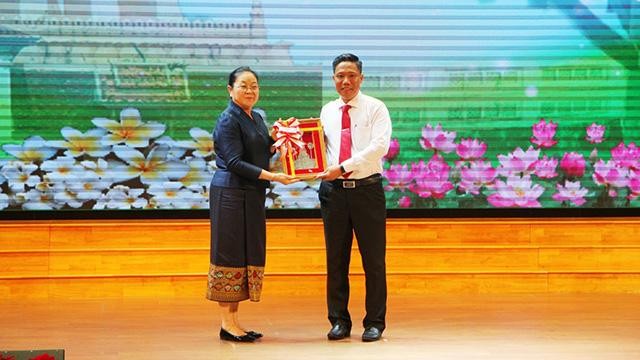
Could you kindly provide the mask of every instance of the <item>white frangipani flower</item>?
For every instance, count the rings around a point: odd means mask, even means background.
[[[180,182],[166,182],[162,183],[153,183],[146,191],[153,196],[157,203],[159,208],[184,208],[186,203],[190,202],[193,197],[193,193],[187,189],[183,188],[183,184]]]
[[[276,199],[281,200],[273,204],[285,208],[293,208],[297,207],[306,208],[319,208],[318,191],[305,182],[301,182],[285,185],[278,183],[274,184],[273,193],[274,193],[280,196]]]
[[[6,180],[6,179],[3,175],[3,169],[6,163],[8,162],[5,160],[0,160],[0,185],[2,185]]]
[[[109,163],[105,160],[100,158],[95,161],[96,162],[87,160],[81,162],[80,165],[86,170],[95,174],[102,180],[106,181],[111,182],[111,174],[108,173]]]
[[[193,155],[197,157],[206,157],[210,156],[214,154],[214,147],[213,134],[204,130],[200,128],[193,128],[188,131],[194,140],[177,141],[176,146],[191,149],[193,149]]]
[[[12,161],[7,163],[2,167],[1,172],[7,181],[10,189],[14,192],[24,192],[27,186],[30,187],[35,187],[41,180],[39,176],[33,174],[33,172],[37,170],[37,165],[30,163],[25,163],[21,161]]]
[[[42,181],[35,185],[35,188],[39,191],[43,192],[52,191],[59,187],[59,185],[57,185],[53,182],[51,180],[49,176],[48,175],[44,175]]]
[[[191,190],[196,191],[204,187],[207,187],[210,183],[212,178],[211,174],[207,170],[207,163],[201,158],[189,158],[184,160],[188,163],[189,168],[189,172],[185,176],[179,180],[183,185]]]
[[[154,141],[155,144],[160,145],[166,145],[167,147],[171,147],[175,146],[176,142],[174,139],[169,136],[165,135],[158,138]]]
[[[27,163],[34,162],[40,162],[49,159],[55,155],[57,151],[55,148],[48,146],[46,141],[41,136],[33,136],[26,139],[22,145],[18,144],[5,144],[2,146],[3,150],[17,159]]]
[[[0,189],[0,210],[2,210],[8,207],[9,205],[9,198],[7,194],[2,193],[2,189]]]
[[[183,148],[176,146],[176,142],[171,137],[167,136],[163,136],[157,139],[153,142],[158,145],[164,145],[169,148],[166,159],[169,161],[177,161],[183,157],[187,150]]]
[[[160,207],[157,200],[153,197],[151,197],[148,201],[146,205],[144,207],[145,210],[154,209],[159,209]]]
[[[208,187],[203,187],[194,192],[193,190],[191,201],[187,203],[187,207],[191,209],[207,209],[209,206],[209,194]]]
[[[105,135],[102,140],[103,145],[107,145],[126,144],[127,146],[139,148],[148,146],[150,139],[158,137],[164,133],[166,126],[163,124],[155,122],[141,122],[139,111],[136,109],[129,108],[122,110],[120,116],[120,122],[105,118],[93,118],[92,123],[98,127],[106,130],[110,133]]]
[[[102,138],[107,134],[106,130],[97,128],[91,129],[84,133],[71,127],[65,127],[61,129],[61,134],[67,140],[59,141],[49,141],[48,144],[57,148],[62,148],[67,149],[64,154],[68,156],[76,158],[86,154],[93,157],[102,157],[107,155],[111,151],[111,147],[102,145]]]
[[[96,199],[96,203],[94,204],[93,209],[100,210],[105,210],[108,202],[108,198],[106,194],[100,194],[100,196]]]
[[[145,207],[147,204],[147,200],[140,197],[144,192],[144,189],[130,189],[128,186],[118,185],[107,192],[107,197],[108,201],[106,207],[110,209],[127,209],[136,208],[140,209]]]
[[[72,191],[67,187],[61,187],[55,192],[54,199],[56,202],[62,206],[67,205],[73,208],[80,208],[83,202],[78,199],[77,194]]]
[[[169,149],[165,146],[159,146],[152,148],[146,157],[139,151],[127,146],[114,146],[114,153],[128,164],[112,163],[115,182],[125,181],[140,176],[140,179],[143,184],[150,184],[156,182],[163,182],[184,177],[189,172],[189,166],[183,163],[174,161],[166,161],[166,156]]]
[[[77,199],[84,201],[95,200],[99,199],[102,194],[102,190],[103,190],[109,187],[110,183],[101,179],[95,172],[85,172],[78,177],[76,181],[68,182],[68,189],[76,195]]]
[[[52,190],[40,191],[36,189],[32,189],[27,192],[16,194],[16,201],[22,204],[22,209],[27,210],[53,210],[58,209],[62,207],[62,205],[55,201],[56,190]]]
[[[71,157],[60,157],[55,159],[51,160],[44,161],[40,167],[43,171],[47,172],[50,179],[55,182],[64,181],[73,181],[83,172],[83,168],[76,162],[75,158]]]

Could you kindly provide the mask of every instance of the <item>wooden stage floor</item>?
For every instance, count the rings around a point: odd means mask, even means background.
[[[47,300],[0,300],[0,350],[66,348],[66,358],[71,360],[136,359],[262,359],[299,359],[303,360],[328,359],[507,359],[564,360],[607,359],[640,359],[640,295],[609,294],[453,295],[390,296],[389,300],[388,327],[381,342],[361,343],[363,305],[362,294],[353,294],[351,309],[354,325],[351,339],[329,343],[325,335],[329,327],[325,319],[324,301],[323,297],[268,297],[259,303],[241,303],[241,321],[245,326],[265,333],[264,339],[254,344],[238,344],[220,341],[216,336],[219,329],[217,305],[202,298],[157,298],[86,300],[53,299]]]

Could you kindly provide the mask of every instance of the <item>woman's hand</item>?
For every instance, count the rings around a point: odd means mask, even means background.
[[[300,179],[286,174],[284,173],[273,173],[273,175],[271,179],[271,181],[275,181],[283,184],[286,185],[300,181]]]

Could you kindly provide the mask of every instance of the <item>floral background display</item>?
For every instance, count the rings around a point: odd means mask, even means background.
[[[638,207],[640,192],[640,149],[632,142],[620,142],[612,148],[601,148],[607,133],[606,127],[595,122],[584,129],[584,142],[592,147],[591,152],[568,151],[554,157],[552,151],[559,141],[555,135],[560,124],[551,120],[541,119],[532,125],[531,137],[521,146],[490,159],[485,156],[491,143],[445,130],[441,124],[426,124],[415,140],[424,151],[424,157],[416,161],[402,162],[402,144],[394,137],[385,158],[383,175],[389,208],[435,208],[445,206],[451,208]],[[92,118],[94,128],[83,132],[67,126],[59,130],[64,140],[47,140],[35,134],[20,144],[4,144],[2,149],[14,158],[0,162],[0,210],[119,209],[208,209],[208,186],[216,169],[212,132],[196,127],[189,130],[190,140],[175,140],[165,135],[166,125],[153,121],[143,121],[139,109],[127,108],[121,111],[119,120]],[[267,196],[267,208],[301,209],[318,207],[317,180],[289,185],[272,184]],[[281,162],[274,158],[274,168]]]
[[[271,124],[275,119],[317,117],[323,104],[338,97],[332,80],[332,59],[347,50],[363,59],[363,92],[385,102],[393,123],[393,143],[383,165],[388,209],[479,209],[508,208],[579,209],[565,214],[585,213],[580,209],[619,209],[631,215],[638,207],[638,143],[640,135],[640,71],[637,41],[638,18],[628,14],[640,11],[640,2],[631,0],[557,1],[508,0],[410,1],[368,1],[367,10],[336,17],[335,8],[361,9],[362,1],[306,1],[302,7],[273,0],[203,1],[184,0],[162,4],[150,0],[133,8],[128,2],[112,1],[100,6],[76,5],[57,0],[42,2],[19,0],[7,2],[0,20],[4,42],[0,41],[0,213],[43,210],[95,210],[101,217],[100,210],[179,209],[207,209],[209,181],[216,170],[211,135],[216,117],[229,102],[226,87],[229,72],[241,64],[253,67],[260,75],[260,102]],[[281,209],[316,209],[318,182],[301,182],[286,187],[273,183],[267,194],[267,207]]]
[[[118,210],[139,209],[207,209],[209,200],[208,186],[216,169],[212,132],[195,127],[189,130],[190,140],[177,141],[164,134],[166,126],[160,122],[142,120],[139,110],[132,108],[122,109],[119,121],[105,118],[95,118],[91,121],[96,127],[83,132],[67,126],[59,130],[64,140],[48,140],[36,135],[29,137],[21,144],[5,144],[1,148],[15,159],[0,160],[0,210],[49,210],[72,209]],[[269,191],[267,206],[275,208],[312,208],[317,206],[317,183],[302,183],[285,187],[274,185]],[[274,166],[280,162],[274,159]]]
[[[606,127],[595,122],[584,129],[584,141],[593,147],[589,154],[578,151],[562,152],[558,157],[550,154],[560,140],[556,139],[556,131],[560,125],[552,120],[541,119],[533,125],[531,137],[523,145],[503,154],[498,154],[494,160],[486,158],[487,147],[492,146],[482,139],[458,136],[455,132],[447,131],[439,124],[426,124],[418,140],[425,151],[425,158],[411,163],[403,163],[398,161],[402,146],[396,139],[392,139],[391,148],[385,158],[387,164],[384,173],[389,206],[403,208],[436,208],[441,204],[455,202],[461,208],[614,207],[628,207],[640,205],[637,199],[640,194],[640,149],[632,142],[620,142],[611,149],[598,147],[605,139]]]

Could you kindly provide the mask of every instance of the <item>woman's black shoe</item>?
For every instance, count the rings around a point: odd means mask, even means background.
[[[220,331],[219,335],[221,340],[231,341],[238,342],[253,342],[257,339],[256,338],[247,334],[241,336],[237,336],[232,334],[225,330],[225,329],[221,328]]]
[[[256,339],[262,338],[263,336],[263,334],[258,332],[252,331],[246,331],[246,334],[250,336],[255,338]]]

